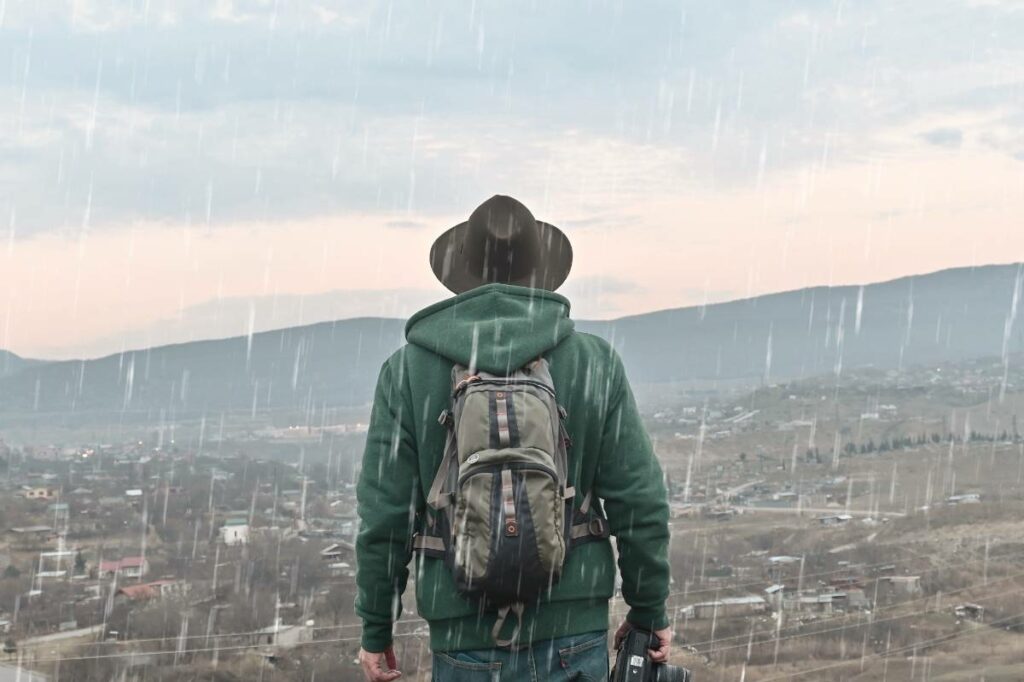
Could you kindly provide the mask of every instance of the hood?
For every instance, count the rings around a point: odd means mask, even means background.
[[[476,368],[495,374],[508,374],[556,346],[573,331],[574,324],[569,318],[570,302],[561,295],[545,290],[502,284],[487,284],[427,307],[411,317],[406,326],[406,338],[409,343],[429,350],[460,364],[471,366],[475,354]]]

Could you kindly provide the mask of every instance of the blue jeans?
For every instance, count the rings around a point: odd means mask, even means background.
[[[554,639],[535,642],[526,648],[514,651],[503,649],[489,649],[433,653],[432,682],[533,682],[558,681],[602,682],[608,679],[608,644],[606,631],[597,631]]]

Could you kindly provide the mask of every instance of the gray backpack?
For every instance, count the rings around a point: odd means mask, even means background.
[[[452,406],[441,413],[438,421],[448,429],[444,455],[427,500],[429,511],[424,531],[414,537],[413,547],[428,556],[442,557],[452,571],[459,593],[499,612],[492,635],[497,646],[510,646],[517,641],[524,606],[544,595],[560,577],[570,546],[586,540],[607,537],[607,523],[590,509],[590,494],[574,512],[574,489],[568,482],[568,450],[571,444],[564,425],[565,411],[557,402],[547,361],[540,357],[507,377],[469,370],[457,364],[452,371]],[[511,636],[504,639],[499,635],[510,612],[518,621]]]

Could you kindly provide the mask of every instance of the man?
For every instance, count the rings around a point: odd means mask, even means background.
[[[654,661],[667,661],[671,636],[665,606],[668,590],[668,506],[662,473],[642,424],[620,358],[603,339],[574,331],[567,299],[553,292],[566,280],[573,258],[567,237],[554,226],[536,220],[523,204],[507,196],[494,196],[475,210],[468,220],[440,235],[430,253],[431,268],[442,283],[457,295],[414,314],[406,326],[407,344],[384,363],[378,380],[358,488],[360,527],[357,543],[357,612],[363,620],[361,660],[368,681],[394,680],[399,677],[392,634],[412,561],[415,571],[417,611],[429,623],[434,680],[492,680],[607,679],[608,604],[615,587],[615,556],[605,533],[569,550],[560,577],[542,596],[521,608],[513,646],[497,647],[504,617],[481,601],[463,597],[446,562],[425,552],[413,556],[411,537],[435,521],[431,488],[446,449],[446,429],[437,414],[451,405],[453,366],[460,365],[501,377],[509,375],[540,357],[547,361],[568,436],[568,478],[576,511],[595,514],[616,539],[622,594],[630,608],[616,638],[635,626],[655,632],[661,645],[650,652]]]

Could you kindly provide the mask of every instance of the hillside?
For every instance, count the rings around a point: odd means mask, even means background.
[[[605,337],[620,350],[633,381],[651,383],[727,380],[772,381],[817,375],[852,367],[872,366],[883,369],[992,356],[1024,350],[1021,317],[1013,314],[1014,300],[1021,298],[1022,268],[1016,264],[948,270],[864,286],[818,287],[705,306],[674,309],[600,322],[579,321],[578,329]],[[142,418],[278,409],[318,413],[324,408],[365,404],[369,399],[381,362],[402,343],[403,320],[360,318],[258,333],[252,336],[172,345],[123,353],[92,360],[55,362],[21,368],[0,378],[0,413],[132,412]]]
[[[41,364],[40,361],[22,358],[12,352],[0,349],[0,378],[15,373],[31,366]]]

